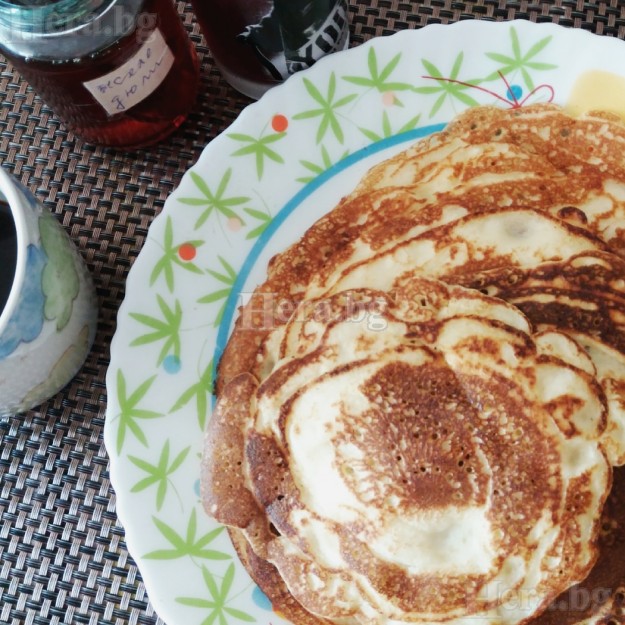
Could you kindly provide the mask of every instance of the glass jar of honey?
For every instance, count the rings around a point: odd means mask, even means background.
[[[239,91],[253,98],[258,98],[269,88],[280,83],[297,71],[308,68],[324,55],[345,49],[349,43],[348,0],[191,0],[194,12],[216,65],[226,80]]]
[[[137,148],[158,142],[182,124],[195,102],[199,81],[199,64],[195,50],[185,30],[172,0],[0,0],[0,51],[15,67],[42,99],[75,134],[90,142],[127,148]]]

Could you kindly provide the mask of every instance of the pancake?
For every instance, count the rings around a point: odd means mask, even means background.
[[[580,218],[590,230],[605,240],[616,251],[625,250],[625,234],[623,227],[625,216],[625,129],[620,119],[611,116],[590,114],[579,118],[573,118],[554,105],[539,105],[509,110],[492,107],[471,108],[449,124],[448,128],[428,142],[420,142],[413,148],[373,169],[360,184],[354,193],[361,196],[373,189],[411,187],[417,197],[436,195],[439,201],[449,201],[456,195],[469,206],[477,203],[502,205],[523,203],[577,222]]]
[[[513,110],[481,107],[464,112],[444,129],[371,169],[352,192],[310,228],[300,240],[270,260],[265,281],[257,287],[241,312],[218,366],[216,407],[206,434],[202,468],[202,497],[207,513],[227,526],[243,564],[281,613],[298,625],[400,623],[467,625],[474,617],[493,625],[549,622],[556,605],[587,580],[607,579],[606,525],[622,496],[616,490],[601,523],[601,512],[610,490],[613,465],[625,464],[625,126],[613,117],[599,112],[575,119],[554,105],[536,105]],[[612,586],[607,602],[595,602],[583,612],[569,604],[562,623],[604,625],[621,609],[623,592]],[[610,583],[623,584],[616,571]]]
[[[593,362],[594,375],[603,388],[610,408],[604,445],[613,465],[625,465],[625,413],[623,406],[625,381],[625,260],[615,255],[603,251],[576,255],[566,260],[542,264],[530,269],[511,267],[502,270],[478,272],[457,280],[466,286],[478,289],[508,301],[521,310],[538,329],[554,328],[566,333],[580,345]]]
[[[242,371],[258,374],[256,353],[267,334],[275,326],[284,324],[288,318],[284,310],[291,311],[304,296],[310,299],[329,292],[331,288],[341,289],[378,284],[382,289],[389,288],[391,280],[400,273],[417,271],[453,282],[455,276],[499,267],[536,265],[553,259],[566,258],[584,252],[603,251],[607,248],[601,240],[584,230],[539,211],[521,208],[505,208],[467,216],[430,230],[336,272],[330,264],[310,279],[306,288],[297,288],[297,276],[284,283],[281,275],[286,265],[294,262],[291,250],[273,262],[272,267],[277,273],[256,289],[237,320],[236,328],[220,362],[217,389],[218,394],[222,384]]]
[[[453,221],[449,224],[435,228],[368,258],[340,272],[333,272],[322,281],[314,280],[308,292],[314,294],[369,284],[383,288],[394,278],[406,272],[417,273],[454,282],[455,276],[509,267],[529,268],[550,260],[565,259],[585,251],[601,251],[607,249],[601,241],[586,231],[544,213],[530,209],[511,207],[470,215]]]
[[[515,206],[546,212],[575,226],[582,227],[598,237],[616,253],[623,254],[625,183],[623,159],[623,125],[614,119],[597,115],[574,119],[555,105],[536,105],[512,110],[482,107],[466,111],[441,132],[426,139],[368,172],[358,187],[309,229],[301,240],[274,258],[270,264],[267,282],[259,287],[248,309],[262,312],[255,321],[246,320],[247,328],[260,326],[274,313],[266,299],[296,299],[303,295],[311,281],[340,270],[430,229],[476,212]],[[218,385],[238,372],[250,369],[251,357],[263,336],[247,332],[236,334],[222,361]]]
[[[619,625],[624,622],[625,612],[625,505],[625,466],[614,470],[613,485],[602,514],[598,542],[599,556],[589,575],[581,582],[573,586],[554,599],[543,613],[531,620],[532,625]],[[293,599],[275,567],[254,554],[241,532],[230,530],[237,552],[256,581],[261,587],[269,590],[274,609],[290,618],[295,623],[306,625],[324,625],[329,622],[318,619],[307,612]]]
[[[474,291],[422,278],[405,293],[345,292],[332,297],[325,320],[317,320],[306,344],[284,340],[297,324],[302,332],[312,319],[300,313],[276,331],[281,340],[266,340],[281,351],[269,359],[274,365],[254,393],[250,377],[240,376],[229,384],[206,437],[215,465],[227,454],[229,477],[241,451],[218,452],[213,442],[222,422],[235,423],[238,418],[221,410],[247,412],[243,419],[245,459],[236,482],[246,484],[272,529],[259,550],[277,570],[295,600],[316,617],[333,620],[464,623],[478,615],[489,622],[520,622],[545,607],[551,598],[585,576],[595,560],[596,512],[603,504],[610,482],[610,469],[598,441],[605,426],[603,396],[582,370],[559,358],[556,340],[544,354],[533,341],[526,318],[514,307]],[[224,503],[213,502],[221,519],[241,528],[253,548],[250,518],[227,517],[228,506],[241,494],[228,488]],[[220,483],[206,488],[217,499],[223,496],[224,475],[206,469],[205,476]],[[509,610],[511,598],[523,598],[534,593],[521,610]],[[369,305],[366,315],[354,314],[354,301]],[[551,379],[549,386],[534,383],[542,377]],[[395,427],[382,417],[394,414]],[[318,301],[306,310],[319,311]],[[397,421],[396,406],[401,406],[401,419]],[[243,387],[249,395],[247,402],[240,392]],[[367,314],[377,315],[373,326]],[[454,543],[463,549],[447,551]]]
[[[604,508],[601,520],[601,529],[598,542],[599,557],[591,572],[584,581],[574,586],[551,602],[547,610],[533,621],[533,625],[576,625],[580,623],[587,625],[621,625],[625,620],[625,507],[622,503],[625,499],[625,467],[620,467],[614,470],[613,487]]]

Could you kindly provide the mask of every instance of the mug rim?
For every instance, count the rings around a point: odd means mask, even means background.
[[[10,291],[4,307],[0,314],[0,335],[3,333],[18,305],[21,288],[25,278],[26,254],[28,243],[28,237],[23,205],[24,200],[18,190],[18,184],[2,165],[0,168],[0,194],[4,199],[9,207],[15,228],[17,256],[13,279]]]

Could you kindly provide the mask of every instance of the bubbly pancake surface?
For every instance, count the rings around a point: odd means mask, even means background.
[[[625,346],[623,342],[625,219],[625,132],[621,124],[602,114],[575,120],[552,105],[509,111],[485,107],[467,111],[444,130],[372,169],[350,195],[312,227],[301,240],[271,260],[267,281],[259,286],[239,318],[219,366],[217,406],[206,437],[202,482],[206,511],[229,527],[242,561],[279,610],[296,623],[468,623],[472,619],[502,625],[528,622],[588,575],[596,558],[600,513],[611,485],[611,466],[625,463]]]
[[[318,617],[332,620],[350,618],[357,622],[463,622],[478,615],[489,622],[516,622],[526,619],[586,573],[594,561],[595,509],[603,504],[610,481],[610,470],[599,441],[605,425],[602,389],[587,383],[586,373],[560,357],[556,339],[534,343],[527,319],[514,307],[474,291],[420,278],[403,291],[397,286],[392,299],[382,291],[348,291],[333,295],[324,307],[316,301],[282,328],[266,340],[267,375],[259,385],[246,375],[232,382],[248,394],[235,397],[235,409],[243,411],[243,467],[237,500],[253,496],[262,514],[222,520],[242,529],[254,547],[258,517],[264,515],[276,534],[264,534],[261,550],[299,604]],[[510,594],[520,597],[532,595],[518,610],[509,610]],[[307,341],[289,340],[288,334],[305,332]],[[547,387],[534,382],[543,375],[556,382]],[[214,446],[206,457],[220,457]],[[224,516],[229,506],[216,504]]]

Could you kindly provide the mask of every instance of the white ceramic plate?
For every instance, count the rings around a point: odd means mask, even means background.
[[[231,127],[208,145],[196,165],[187,173],[150,229],[148,239],[128,278],[126,298],[120,310],[107,379],[108,399],[105,438],[111,461],[111,479],[117,495],[117,511],[126,531],[128,548],[138,564],[154,607],[168,625],[276,623],[282,621],[239,563],[224,529],[205,517],[199,498],[199,468],[203,431],[210,416],[213,367],[227,340],[238,307],[265,275],[268,258],[291,243],[350,190],[368,167],[441,127],[464,108],[484,103],[512,107],[550,100],[577,110],[599,107],[625,114],[625,45],[619,41],[553,25],[518,21],[503,23],[472,21],[402,32],[326,58],[248,107]]]

